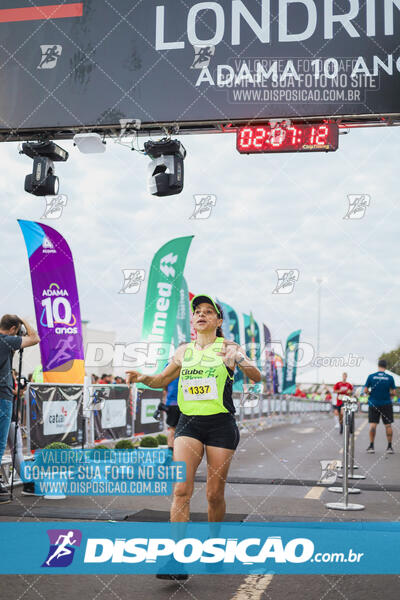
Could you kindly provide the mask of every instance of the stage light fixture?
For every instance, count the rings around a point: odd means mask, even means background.
[[[69,153],[52,141],[46,141],[44,142],[27,142],[22,144],[22,149],[19,153],[24,154],[33,159],[33,167],[32,174],[26,176],[24,190],[36,196],[57,195],[59,188],[59,180],[55,173],[54,162],[67,161]]]
[[[177,140],[173,140],[166,138],[159,141],[149,141],[144,144],[145,152],[152,160],[148,167],[148,190],[152,195],[161,196],[166,196],[178,194],[182,191],[184,179],[184,169],[183,162],[186,155],[186,151],[182,144]]]
[[[77,147],[79,151],[85,154],[104,153],[106,150],[106,143],[98,133],[79,133],[74,136],[73,141]]]

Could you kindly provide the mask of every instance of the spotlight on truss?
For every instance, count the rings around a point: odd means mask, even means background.
[[[65,161],[69,158],[68,152],[50,140],[44,142],[27,142],[22,144],[22,149],[19,153],[24,154],[33,159],[33,169],[32,174],[26,176],[24,190],[36,196],[57,195],[59,188],[59,178],[55,175],[54,162]]]
[[[186,155],[186,151],[182,144],[177,140],[173,140],[165,138],[159,141],[149,141],[144,144],[145,152],[152,160],[148,167],[148,187],[150,194],[158,196],[165,196],[178,194],[183,190],[184,172],[183,162]]]

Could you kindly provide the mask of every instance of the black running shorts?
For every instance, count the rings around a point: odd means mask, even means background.
[[[368,419],[369,423],[379,423],[381,416],[382,418],[383,425],[387,425],[393,423],[393,408],[392,404],[388,404],[382,405],[378,407],[370,404],[368,412]]]
[[[169,405],[166,420],[168,426],[171,427],[175,428],[178,422],[181,412],[178,406],[179,405]]]
[[[221,413],[213,415],[203,415],[189,416],[181,413],[174,437],[188,436],[197,439],[205,445],[235,450],[239,442],[240,438],[239,430],[234,416],[230,413]]]

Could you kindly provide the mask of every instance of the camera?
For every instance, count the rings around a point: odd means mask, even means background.
[[[160,402],[156,410],[153,414],[153,418],[156,420],[160,420],[162,412],[164,411],[164,412],[168,413],[169,408],[162,402]]]
[[[25,336],[27,335],[27,331],[25,325],[22,323],[21,323],[17,331],[16,335],[21,336]]]
[[[27,378],[22,376],[21,375],[20,381],[20,385],[21,389],[25,389],[29,383]]]

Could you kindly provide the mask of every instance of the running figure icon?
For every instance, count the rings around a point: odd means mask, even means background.
[[[64,556],[72,554],[72,550],[66,546],[76,544],[78,540],[73,539],[74,533],[73,531],[69,531],[67,535],[60,535],[55,543],[57,547],[55,551],[48,559],[45,564],[49,567],[51,561],[56,558],[60,558]]]

